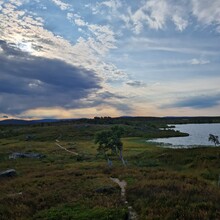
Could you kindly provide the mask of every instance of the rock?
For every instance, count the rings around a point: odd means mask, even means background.
[[[29,141],[33,139],[35,136],[33,135],[26,135],[25,140],[25,141]]]
[[[118,190],[114,187],[110,186],[104,186],[99,188],[98,188],[94,191],[97,193],[111,194],[117,191]]]
[[[8,170],[1,172],[0,173],[0,178],[3,177],[12,177],[16,175],[16,173],[17,175],[16,170],[12,169],[8,169]]]
[[[40,159],[44,157],[45,157],[45,156],[39,153],[24,153],[14,152],[16,153],[12,153],[9,157],[9,159],[25,158],[33,158]]]

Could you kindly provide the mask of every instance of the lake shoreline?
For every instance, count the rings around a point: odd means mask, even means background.
[[[212,143],[208,141],[209,134],[220,135],[220,124],[218,123],[211,123],[197,124],[193,123],[195,124],[175,124],[175,128],[174,130],[179,132],[182,133],[186,133],[190,134],[188,136],[174,137],[150,139],[146,141],[151,142],[158,144],[161,144],[162,147],[175,148],[192,148],[206,146],[208,147],[212,146]],[[174,125],[172,125],[173,129]]]

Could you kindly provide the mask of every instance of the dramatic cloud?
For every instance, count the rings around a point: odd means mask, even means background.
[[[80,99],[87,97],[91,93],[101,88],[100,84],[100,80],[94,72],[82,68],[76,67],[59,60],[37,57],[29,55],[29,54],[16,49],[2,41],[0,45],[3,50],[0,55],[0,59],[1,67],[0,71],[1,85],[0,89],[1,97],[0,102],[1,110],[2,112],[19,113],[27,108],[43,107],[62,106],[68,108],[73,108],[78,107]]]
[[[62,28],[62,24],[57,26],[56,21],[51,25],[46,21],[51,19],[50,15],[41,14],[46,17],[44,18],[31,10],[24,10],[23,7],[29,7],[29,1],[19,1],[11,0],[9,4],[2,3],[3,7],[0,14],[0,31],[1,39],[11,44],[13,44],[17,47],[32,54],[32,55],[44,57],[52,59],[59,59],[78,67],[82,66],[87,69],[91,69],[93,71],[98,73],[101,77],[105,78],[106,75],[114,75],[114,72],[107,72],[104,68],[108,65],[102,59],[109,50],[116,48],[115,43],[115,34],[108,25],[99,25],[83,20],[80,15],[72,12],[73,8],[59,0],[52,1],[61,8],[61,10],[65,9],[65,13],[60,13],[55,10],[53,16],[62,23],[64,21],[69,23],[69,21],[77,26],[83,28],[83,32],[87,33],[82,36],[74,37],[74,34],[72,40],[65,39],[66,28]],[[42,8],[52,7],[49,1],[45,1],[40,4]],[[33,1],[34,6],[38,12],[39,1]]]
[[[105,108],[107,110],[110,106],[114,108],[122,114],[132,114],[133,112],[133,107],[135,107],[131,104],[128,104],[128,97],[121,95],[116,94],[106,91],[102,91],[104,92],[99,92],[91,94],[87,99],[83,100],[84,106],[87,107],[98,107],[99,110],[103,110],[103,112]]]
[[[47,1],[39,0],[0,0],[0,78],[1,82],[0,91],[0,114],[10,117],[92,117],[98,115],[164,115],[171,113],[175,115],[206,114],[219,115],[218,97],[212,94],[220,94],[219,84],[220,54],[220,0],[206,0],[144,0],[140,1],[126,0],[90,0],[78,1],[54,0]],[[160,107],[166,105],[169,109]]]
[[[162,0],[150,0],[148,1],[142,1],[142,3],[141,7],[134,11],[132,11],[129,7],[128,12],[128,13],[129,14],[120,16],[123,21],[125,22],[127,27],[132,27],[134,32],[139,35],[143,31],[146,26],[146,25],[151,29],[159,30],[160,29],[165,29],[167,24],[167,22],[171,21],[175,24],[176,28],[178,31],[182,31],[188,26],[188,22],[187,18],[188,16],[184,8],[184,3],[180,0],[177,4],[175,1],[167,0],[166,1]]]
[[[146,26],[151,29],[159,30],[163,29],[164,30],[166,29],[169,22],[173,22],[177,30],[181,32],[185,30],[188,26],[192,24],[192,20],[191,22],[190,17],[192,14],[196,20],[202,25],[216,25],[216,31],[219,32],[220,26],[220,17],[219,13],[220,3],[218,0],[212,0],[208,2],[204,0],[182,0],[178,1],[172,0],[144,0],[146,1],[141,1],[139,9],[132,9],[132,7],[128,7],[127,13],[121,14],[122,15],[116,14],[125,22],[125,26],[133,29],[133,30],[137,35],[143,32]],[[107,5],[111,5],[109,1]]]

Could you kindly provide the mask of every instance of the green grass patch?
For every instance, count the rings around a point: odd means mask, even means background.
[[[65,205],[57,207],[46,210],[41,211],[34,216],[33,219],[36,220],[70,220],[68,219],[75,220],[89,220],[87,219],[94,220],[98,220],[96,219],[103,220],[122,220],[126,219],[127,214],[127,210],[122,208],[108,209],[103,207],[99,207],[89,208],[85,206],[79,205],[72,206],[68,205]]]

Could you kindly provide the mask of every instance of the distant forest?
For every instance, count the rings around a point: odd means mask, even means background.
[[[51,125],[56,124],[54,125],[61,124],[100,124],[100,125],[104,124],[115,125],[113,124],[132,125],[136,125],[137,126],[141,124],[150,124],[157,127],[162,127],[168,124],[176,124],[207,123],[220,123],[220,116],[212,117],[136,117],[124,116],[122,117],[95,117],[92,119],[87,118],[75,119],[53,119],[31,120],[26,120],[8,119],[1,121],[0,120],[0,125],[22,125],[43,124]]]

